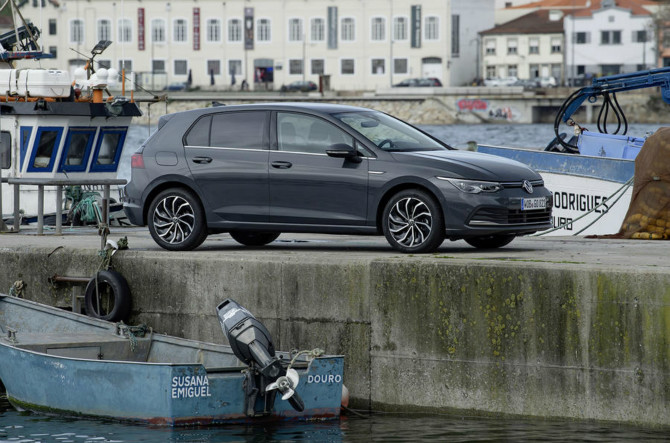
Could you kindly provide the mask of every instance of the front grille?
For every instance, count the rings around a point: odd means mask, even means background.
[[[487,226],[496,225],[500,226],[515,225],[527,225],[551,223],[551,207],[541,210],[536,210],[522,211],[518,209],[514,210],[510,210],[502,208],[484,208],[477,210],[470,220],[469,224],[475,226]]]
[[[502,182],[501,184],[503,187],[507,189],[512,188],[522,188],[523,184],[523,182]],[[530,182],[533,187],[533,188],[537,188],[544,187],[544,184],[543,180],[531,180]]]

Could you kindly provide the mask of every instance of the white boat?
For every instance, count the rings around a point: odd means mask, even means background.
[[[575,91],[565,102],[558,113],[554,126],[556,137],[544,151],[486,145],[478,145],[478,151],[517,160],[527,164],[542,174],[546,185],[553,193],[553,214],[554,228],[538,235],[604,235],[615,234],[620,231],[631,201],[636,157],[647,138],[627,135],[628,124],[623,111],[616,100],[616,93],[631,90],[650,87],[660,87],[663,100],[670,104],[670,67],[594,79],[592,85]],[[599,132],[586,131],[571,118],[586,99],[593,103],[602,97],[604,101],[598,121]],[[567,124],[576,135],[567,140],[565,133],[559,134],[560,123]],[[617,127],[613,134],[607,134],[607,125]],[[617,122],[613,125],[607,118],[614,115]]]
[[[92,50],[86,68],[78,68],[72,77],[68,71],[55,69],[14,69],[15,60],[50,58],[49,54],[42,53],[37,44],[39,30],[27,21],[21,26],[0,37],[0,156],[0,231],[3,219],[11,218],[20,209],[24,215],[38,214],[40,188],[44,191],[43,213],[55,212],[60,203],[56,193],[62,194],[63,184],[98,183],[116,179],[125,139],[131,119],[142,114],[135,101],[124,96],[115,97],[105,96],[106,88],[116,82],[119,74],[114,70],[94,69],[94,58],[112,42],[102,41]],[[61,188],[49,187],[56,182],[61,183]],[[6,4],[15,9],[14,0]]]

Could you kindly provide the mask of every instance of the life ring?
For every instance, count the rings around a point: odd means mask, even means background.
[[[126,320],[130,313],[131,303],[131,296],[129,287],[126,279],[118,272],[111,270],[98,271],[97,276],[90,280],[86,288],[85,295],[85,303],[87,315],[92,317],[110,321],[117,321]],[[97,295],[96,292],[96,278],[97,277]],[[98,300],[98,293],[100,297]]]

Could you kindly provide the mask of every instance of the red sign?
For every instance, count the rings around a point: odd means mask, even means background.
[[[143,51],[145,50],[145,12],[144,8],[138,8],[138,50]]]
[[[460,99],[457,103],[459,110],[464,111],[464,110],[473,111],[486,111],[488,108],[488,103],[486,100],[478,99]]]
[[[200,8],[196,6],[193,10],[193,49],[196,51],[200,50]]]

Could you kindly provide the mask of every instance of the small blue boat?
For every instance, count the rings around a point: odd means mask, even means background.
[[[10,296],[0,294],[0,390],[4,389],[11,404],[18,409],[56,415],[103,418],[167,426],[200,425],[252,422],[258,420],[332,419],[340,416],[343,387],[343,356],[318,356],[313,353],[294,355],[274,351],[269,333],[248,311],[231,300],[227,300],[217,307],[220,322],[233,347],[156,334],[147,329],[112,323]]]

